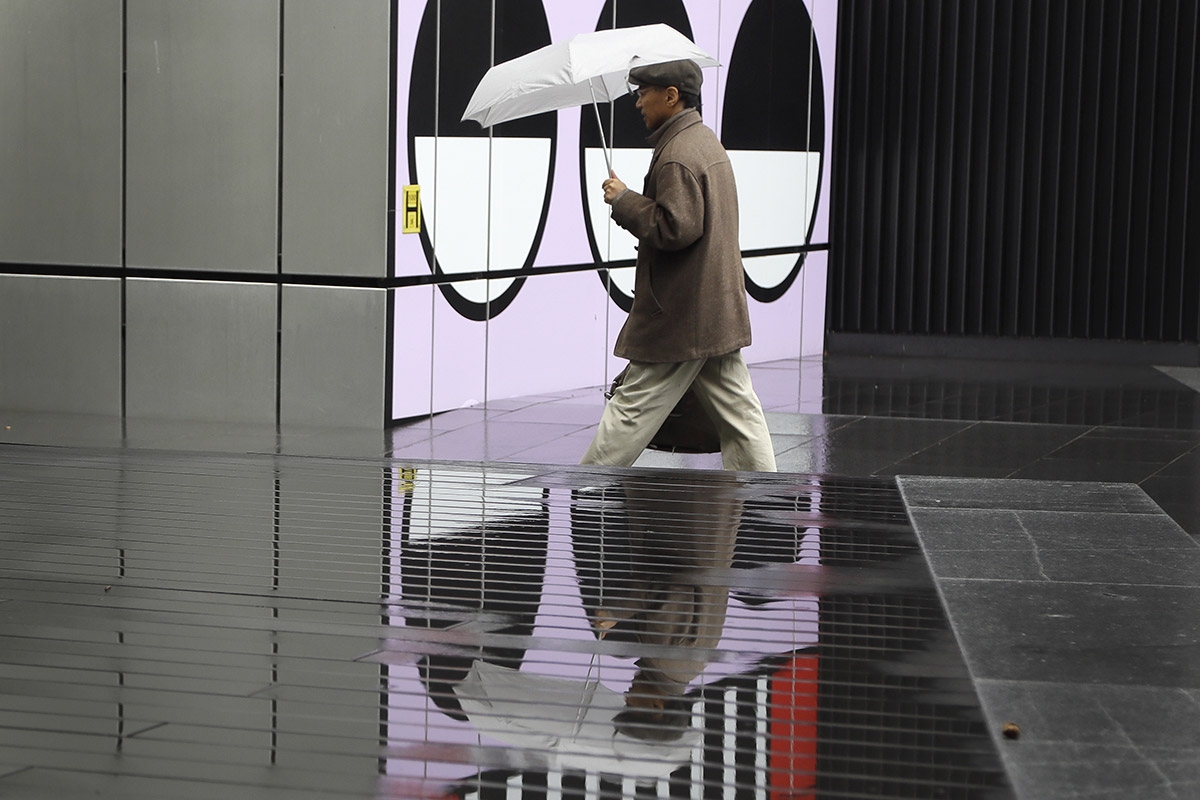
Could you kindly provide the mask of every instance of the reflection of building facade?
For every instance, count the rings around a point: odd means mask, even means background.
[[[966,793],[1004,786],[998,765],[980,768],[980,742],[987,741],[964,666],[949,642],[949,631],[895,487],[889,481],[816,478],[795,482],[777,478],[744,482],[726,475],[640,473],[613,481],[593,475],[488,477],[455,474],[442,497],[483,498],[495,513],[486,524],[429,537],[420,533],[423,504],[412,500],[446,478],[436,470],[410,483],[394,505],[405,517],[394,527],[407,533],[397,561],[403,577],[392,604],[405,627],[433,627],[447,635],[400,645],[411,657],[388,665],[388,776],[424,779],[425,790],[463,797],[817,797],[828,792],[888,796],[916,785],[953,787]],[[656,657],[676,665],[695,664],[681,689],[696,736],[668,772],[640,779],[610,768],[563,767],[539,747],[481,733],[462,709],[438,696],[480,660],[527,675],[579,679],[592,669],[612,690],[621,691]],[[665,636],[662,629],[703,631],[686,623],[700,613],[725,626],[716,638]],[[427,679],[430,663],[446,664],[441,685]],[[705,610],[714,590],[722,599],[718,617]],[[511,512],[524,506],[544,510],[521,518]]]

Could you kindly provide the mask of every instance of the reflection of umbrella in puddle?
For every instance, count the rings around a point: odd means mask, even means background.
[[[701,732],[688,726],[671,742],[645,741],[618,732],[615,719],[625,708],[623,696],[594,681],[579,681],[533,674],[478,661],[455,690],[462,708],[478,730],[499,740],[528,749],[534,757],[545,762],[545,769],[578,770],[652,780],[668,775],[687,760],[701,738]]]

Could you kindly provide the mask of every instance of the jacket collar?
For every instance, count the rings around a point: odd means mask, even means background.
[[[647,137],[647,142],[657,149],[686,128],[703,123],[698,109],[690,108],[676,114]]]

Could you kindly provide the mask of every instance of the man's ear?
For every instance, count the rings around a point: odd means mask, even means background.
[[[673,86],[668,86],[665,91],[666,92],[665,99],[669,105],[674,105],[680,100],[680,96],[678,88]]]

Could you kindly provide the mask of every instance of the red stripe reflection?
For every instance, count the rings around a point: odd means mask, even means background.
[[[769,778],[770,796],[772,800],[816,800],[818,656],[796,656],[771,676],[769,698]]]

